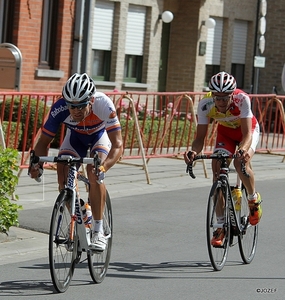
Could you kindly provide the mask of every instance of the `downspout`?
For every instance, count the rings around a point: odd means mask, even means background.
[[[89,72],[89,70],[87,70],[88,63],[89,51],[88,43],[90,40],[90,32],[92,32],[91,27],[90,29],[91,12],[92,14],[91,3],[93,1],[86,1],[85,4],[84,18],[83,25],[83,35],[82,48],[82,52],[81,69],[82,73],[85,72]]]
[[[81,73],[81,66],[82,50],[83,32],[84,12],[85,0],[79,0],[75,1],[76,5],[75,12],[75,26],[74,30],[73,47],[72,68],[72,74],[76,73]]]
[[[254,62],[254,57],[259,55],[258,44],[258,25],[259,21],[260,5],[260,0],[257,0],[257,5],[256,20],[255,35],[254,54],[253,60]],[[257,94],[258,90],[258,82],[259,72],[259,68],[255,67],[253,62],[252,77],[252,84],[251,93],[256,94]]]

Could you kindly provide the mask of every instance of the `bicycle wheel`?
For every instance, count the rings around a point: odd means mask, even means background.
[[[225,220],[224,224],[218,224],[217,219],[217,215],[216,211],[219,209],[218,207],[223,205],[223,192],[219,182],[215,182],[213,185],[209,196],[207,210],[206,230],[207,236],[207,246],[210,259],[212,266],[216,271],[220,271],[224,266],[226,262],[227,257],[229,248],[230,234],[230,229],[228,217],[224,209],[224,214]],[[221,246],[212,246],[211,242],[214,232],[219,228],[223,228],[225,232],[225,235],[223,243]]]
[[[249,222],[249,210],[247,196],[245,188],[243,188],[242,191],[241,211],[240,218],[241,226],[244,228],[241,233],[238,237],[239,248],[241,257],[244,263],[247,264],[251,263],[254,257],[256,251],[258,235],[258,225],[252,226]]]
[[[106,249],[102,252],[95,251],[89,250],[87,254],[89,271],[92,278],[95,283],[101,283],[104,279],[106,275],[108,268],[110,260],[112,243],[113,232],[112,213],[111,203],[110,198],[108,192],[106,194],[106,200],[104,212],[103,221],[104,234],[109,237],[107,241]]]
[[[74,227],[74,241],[70,240],[71,221],[71,217],[68,204],[69,197],[67,191],[62,191],[58,197],[55,203],[52,214],[50,226],[49,245],[49,259],[50,271],[53,284],[55,288],[58,292],[65,292],[69,286],[73,275],[77,254],[77,250],[78,240],[76,236],[76,224]]]

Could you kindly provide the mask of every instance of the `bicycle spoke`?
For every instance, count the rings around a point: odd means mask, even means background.
[[[241,224],[244,229],[241,235],[238,237],[240,254],[242,259],[244,263],[249,264],[253,260],[255,253],[257,244],[258,232],[258,225],[254,226],[250,225],[249,220],[248,222],[249,210],[248,203],[246,193],[244,189],[243,189],[242,193],[241,214]]]
[[[65,292],[69,285],[73,275],[74,269],[74,263],[75,255],[77,247],[76,241],[70,241],[70,227],[71,217],[68,208],[64,199],[64,193],[61,193],[54,207],[52,216],[51,221],[50,229],[49,248],[49,252],[50,270],[52,279],[54,286],[58,292]]]
[[[215,183],[210,194],[208,202],[207,215],[207,221],[206,225],[207,233],[207,243],[208,251],[211,263],[214,269],[218,271],[224,267],[227,257],[229,246],[230,229],[228,225],[229,224],[227,220],[226,216],[224,216],[225,219],[223,224],[218,222],[217,213],[221,210],[220,205],[221,207],[222,193],[221,188]],[[210,243],[217,229],[224,229],[225,234],[222,245],[218,246],[214,246]]]
[[[91,251],[91,250],[87,253],[88,263],[90,274],[92,278],[95,283],[101,283],[104,279],[106,275],[108,268],[111,254],[112,240],[113,231],[112,216],[111,202],[110,201],[109,195],[107,192],[106,198],[106,202],[104,212],[103,222],[104,234],[109,237],[107,240],[108,241],[105,250],[101,252],[97,251]]]

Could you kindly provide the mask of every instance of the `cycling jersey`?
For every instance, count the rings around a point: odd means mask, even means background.
[[[92,104],[90,113],[82,121],[78,122],[73,120],[70,114],[64,98],[59,99],[51,108],[48,118],[42,129],[43,133],[52,138],[54,138],[61,124],[65,124],[67,128],[65,137],[59,149],[59,155],[69,155],[83,157],[86,155],[88,149],[91,149],[91,153],[95,151],[103,152],[107,155],[111,147],[111,144],[107,134],[113,131],[121,130],[120,122],[119,122],[114,105],[110,98],[100,92],[96,92],[94,101]]]
[[[240,118],[252,118],[252,128],[255,128],[257,121],[251,110],[251,104],[250,99],[247,94],[242,91],[243,90],[236,89],[232,97],[232,102],[229,107],[225,114],[218,111],[215,105],[214,100],[210,92],[199,102],[197,114],[198,114],[198,124],[208,124],[210,118],[216,120],[220,125],[231,128],[239,128],[241,123]]]
[[[92,109],[87,117],[83,120],[79,122],[75,122],[71,117],[68,107],[65,102],[64,98],[59,99],[51,108],[48,119],[44,125],[43,129],[43,133],[53,138],[56,134],[61,124],[65,124],[67,128],[79,135],[91,135],[104,129],[108,132],[121,129],[120,123],[118,119],[114,105],[110,98],[104,94],[100,92],[96,92],[94,102],[92,105]]]
[[[233,154],[235,150],[237,145],[242,141],[241,122],[241,118],[251,118],[252,122],[252,136],[251,147],[254,152],[259,140],[259,125],[255,117],[252,113],[250,99],[247,94],[242,91],[243,90],[236,89],[232,97],[232,101],[225,114],[218,111],[215,105],[214,100],[211,93],[209,93],[199,102],[198,107],[198,124],[208,124],[210,119],[214,119],[218,123],[216,140],[214,152],[222,150],[229,154]]]

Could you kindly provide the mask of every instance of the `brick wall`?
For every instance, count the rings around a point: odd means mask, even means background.
[[[167,84],[167,91],[188,91],[193,89],[195,80],[195,70],[196,72],[195,64],[197,53],[198,27],[199,14],[200,4],[200,0],[191,1],[185,0],[181,0],[174,13],[175,16],[171,24],[168,65]]]
[[[223,17],[225,21],[224,23],[223,50],[220,68],[230,72],[231,65],[232,22],[236,19],[249,21],[248,32],[246,65],[245,74],[245,88],[249,90],[252,82],[254,68],[253,64],[255,37],[255,22],[257,10],[257,1],[239,0],[147,0],[143,1],[135,0],[115,1],[116,9],[112,58],[111,81],[115,83],[115,88],[121,90],[123,82],[125,36],[127,12],[129,3],[148,6],[146,31],[147,41],[145,45],[145,53],[143,77],[145,83],[149,85],[145,91],[157,91],[158,81],[162,22],[157,22],[158,15],[165,10],[171,10],[174,14],[174,18],[170,26],[170,38],[166,91],[202,91],[204,86],[205,66],[205,56],[198,56],[199,41],[205,41],[207,37],[205,26],[201,27],[201,22],[210,16]],[[60,92],[65,81],[70,76],[73,50],[73,29],[75,17],[74,6],[76,2],[72,0],[59,0],[60,6],[60,16],[58,24],[58,36],[56,68],[64,72],[64,77],[59,79],[51,78],[35,77],[39,62],[40,41],[42,13],[42,0],[33,0],[25,1],[15,0],[15,19],[13,30],[13,42],[21,51],[23,60],[22,69],[21,91],[39,92]],[[281,74],[285,58],[285,38],[284,21],[285,9],[284,0],[267,1],[267,27],[265,35],[266,43],[264,55],[266,59],[266,69],[260,69],[258,93],[272,93],[272,86],[277,86],[278,92],[284,94],[281,85]],[[99,90],[109,90],[104,86],[99,86]]]
[[[267,1],[266,29],[265,38],[266,41],[264,54],[262,54],[266,59],[266,64],[264,69],[260,68],[258,91],[260,93],[272,93],[273,86],[277,86],[278,94],[285,94],[281,86],[281,77],[283,66],[285,63],[285,30],[284,21],[285,9],[285,5],[284,1]]]
[[[73,9],[74,1],[70,0],[66,1],[60,0],[60,10],[62,13],[59,18],[58,27],[59,42],[56,51],[58,57],[57,62],[58,69],[64,72],[64,77],[60,79],[48,78],[37,78],[35,74],[39,61],[39,59],[42,12],[42,0],[32,0],[28,1],[16,1],[15,9],[16,15],[15,19],[17,20],[18,26],[16,24],[14,29],[13,44],[20,49],[22,56],[22,77],[20,91],[41,92],[60,92],[65,81],[70,75],[70,71],[71,61],[70,57],[72,53],[72,35],[74,15]]]

